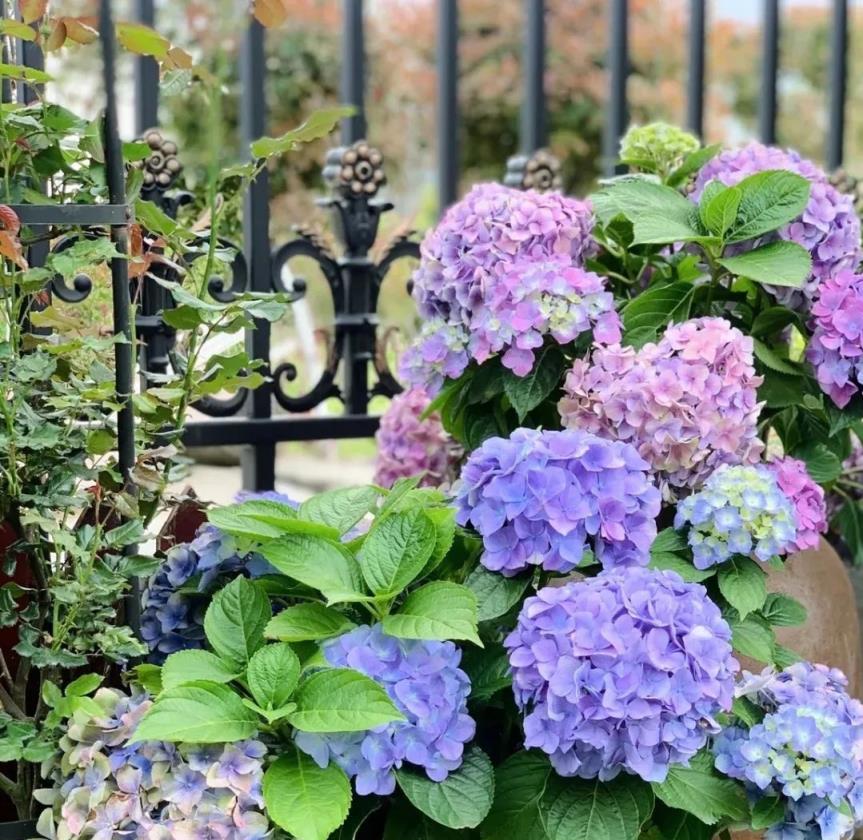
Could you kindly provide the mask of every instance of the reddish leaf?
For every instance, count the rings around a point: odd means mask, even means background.
[[[19,7],[22,19],[27,24],[35,22],[45,16],[48,8],[48,0],[19,0]]]
[[[16,235],[4,230],[0,230],[0,256],[7,258],[22,269],[26,269],[28,266],[23,254],[20,242]]]
[[[53,28],[44,45],[45,50],[49,52],[58,50],[64,46],[67,38],[67,29],[63,19],[59,19],[54,22]]]
[[[256,20],[261,23],[264,27],[275,27],[285,22],[288,17],[288,10],[285,0],[253,0],[252,5],[252,13]]]
[[[20,230],[21,226],[20,220],[17,214],[9,206],[0,204],[0,229],[7,231],[13,235],[17,235]]]
[[[92,18],[81,18],[65,17],[61,19],[65,26],[68,39],[78,44],[85,45],[94,42],[98,37],[98,30],[94,28],[95,20]]]
[[[131,52],[140,55],[151,56],[162,62],[167,56],[171,45],[166,38],[151,28],[140,24],[124,22],[117,24],[117,35],[122,46]]]

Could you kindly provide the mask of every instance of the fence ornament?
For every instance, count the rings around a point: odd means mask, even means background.
[[[536,151],[531,155],[520,154],[512,156],[508,159],[504,179],[504,184],[515,189],[528,190],[532,189],[542,193],[562,190],[561,164],[558,158],[545,148]]]

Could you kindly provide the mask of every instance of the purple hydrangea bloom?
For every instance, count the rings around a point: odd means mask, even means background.
[[[388,636],[377,625],[360,627],[323,644],[324,656],[332,666],[353,668],[381,684],[406,719],[361,732],[322,735],[300,732],[295,735],[296,745],[324,768],[332,760],[354,779],[357,794],[389,795],[395,790],[395,771],[406,763],[422,768],[430,779],[440,782],[461,766],[464,746],[475,735],[475,721],[467,714],[467,700],[470,690],[470,679],[460,668],[461,650],[451,642],[406,640]]]
[[[610,780],[623,770],[649,781],[663,781],[671,764],[686,763],[707,741],[708,734],[720,731],[714,716],[731,707],[737,662],[732,655],[730,628],[701,585],[684,582],[676,573],[637,568],[601,573],[598,577],[542,589],[524,602],[516,629],[504,641],[509,653],[516,702],[527,714],[524,721],[525,747],[544,750],[559,775]]]
[[[863,822],[863,704],[847,695],[847,679],[839,670],[803,662],[796,664],[776,675],[767,670],[759,677],[746,679],[738,691],[760,706],[765,713],[763,720],[749,729],[733,726],[722,732],[714,743],[715,763],[719,772],[743,781],[753,805],[765,797],[780,797],[785,807],[784,820],[768,829],[765,840],[786,840],[792,838],[823,840],[847,840]]]
[[[824,489],[812,479],[803,461],[789,457],[783,457],[770,462],[766,465],[774,475],[780,489],[793,503],[795,514],[796,533],[794,549],[798,551],[818,548],[820,541],[820,535],[827,532],[828,526]]]
[[[797,536],[797,525],[794,505],[781,489],[773,472],[765,466],[723,466],[709,477],[701,490],[678,503],[673,527],[680,529],[689,524],[688,541],[693,553],[693,566],[702,570],[727,561],[733,556],[754,554],[761,563],[794,550]]]
[[[57,837],[112,840],[121,836],[138,840],[198,840],[205,837],[226,840],[262,840],[271,836],[271,827],[265,814],[262,791],[264,744],[253,740],[222,746],[209,746],[205,750],[161,742],[142,742],[126,745],[144,714],[153,705],[145,693],[129,697],[116,689],[100,689],[93,698],[103,711],[101,715],[76,713],[60,742],[61,758],[52,774],[53,789],[38,792],[39,801],[54,805],[39,822],[51,820]]]
[[[377,450],[375,483],[389,489],[397,480],[422,474],[421,486],[439,487],[452,481],[455,468],[461,454],[460,448],[444,429],[437,411],[423,419],[422,415],[430,405],[430,397],[421,388],[412,388],[394,397],[381,419],[376,438]]]
[[[150,660],[160,665],[168,655],[179,650],[201,648],[204,640],[203,620],[207,602],[196,593],[207,593],[216,580],[224,576],[244,574],[254,578],[274,570],[258,554],[250,554],[238,548],[236,539],[210,524],[203,524],[192,542],[175,546],[169,550],[162,564],[149,580],[142,596],[141,636],[151,649]],[[237,503],[255,499],[275,501],[296,507],[296,503],[284,495],[272,490],[258,493],[242,492],[236,496]],[[179,592],[181,588],[189,586],[194,581],[195,592]]]
[[[863,275],[847,270],[838,273],[821,284],[818,298],[812,307],[810,324],[813,334],[806,355],[807,360],[815,367],[817,379],[822,389],[840,408],[844,408],[859,391],[863,382]]]
[[[540,431],[521,428],[507,438],[490,438],[471,454],[456,486],[457,521],[462,525],[473,525],[483,539],[484,551],[480,562],[487,568],[510,577],[535,564],[549,571],[567,572],[577,567],[590,547],[604,567],[648,564],[650,546],[656,535],[656,519],[660,510],[660,494],[649,478],[647,464],[629,444],[608,440],[580,431]]]
[[[414,294],[423,322],[421,334],[402,360],[402,373],[409,381],[434,393],[445,378],[459,377],[472,359],[481,363],[493,354],[501,354],[502,363],[519,375],[526,375],[533,367],[536,349],[548,338],[566,344],[593,328],[603,341],[619,340],[620,326],[612,295],[606,291],[603,278],[583,268],[584,258],[596,248],[590,234],[594,220],[588,204],[555,194],[515,190],[493,183],[476,186],[463,200],[449,209],[437,227],[428,233],[421,247],[421,264],[414,276]]]
[[[660,342],[646,344],[639,350],[617,345],[597,347],[589,361],[577,359],[567,377],[559,409],[564,425],[634,445],[662,485],[695,488],[721,464],[753,463],[759,460],[764,447],[758,436],[758,418],[761,406],[757,399],[757,389],[763,380],[754,371],[753,340],[722,318],[700,318],[669,326]]]
[[[854,269],[862,259],[860,221],[855,210],[853,197],[840,192],[830,183],[826,174],[813,163],[796,153],[754,142],[741,148],[725,151],[707,163],[699,172],[695,182],[692,198],[697,201],[707,184],[714,179],[731,187],[750,175],[769,170],[788,170],[806,178],[811,184],[809,201],[802,215],[776,232],[740,246],[743,251],[777,238],[798,243],[809,251],[812,259],[811,273],[801,290],[784,287],[768,287],[779,302],[805,311],[818,293],[819,285],[842,269]]]

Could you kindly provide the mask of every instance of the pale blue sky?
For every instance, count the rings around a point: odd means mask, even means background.
[[[756,22],[761,19],[763,4],[758,0],[713,0],[712,7],[712,13],[718,17],[725,18],[733,18],[749,22]],[[832,5],[828,0],[785,0],[780,5],[786,7],[797,5],[816,6],[827,8]],[[863,0],[852,0],[852,6],[863,6]]]

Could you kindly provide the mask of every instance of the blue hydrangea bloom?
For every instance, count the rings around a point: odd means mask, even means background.
[[[406,640],[388,636],[376,625],[359,627],[323,645],[324,656],[332,666],[352,668],[370,677],[383,686],[394,703],[406,719],[361,732],[323,735],[299,732],[295,736],[296,745],[324,768],[332,760],[354,779],[357,794],[390,795],[395,789],[395,771],[407,763],[422,768],[430,779],[440,782],[461,766],[464,746],[475,735],[475,722],[467,713],[467,699],[470,692],[470,679],[460,668],[461,650],[451,642]]]
[[[549,571],[567,572],[579,565],[587,548],[592,548],[603,567],[646,565],[656,532],[656,518],[660,512],[661,494],[648,475],[649,465],[629,443],[602,439],[594,434],[577,430],[543,431],[520,428],[507,439],[496,437],[485,441],[468,459],[456,488],[457,521],[462,525],[473,525],[483,539],[484,551],[480,562],[487,568],[510,577],[535,564]]]
[[[141,635],[151,649],[150,660],[160,665],[169,654],[179,650],[201,648],[204,641],[203,620],[208,600],[199,596],[209,591],[219,577],[245,574],[254,578],[275,570],[259,555],[246,553],[238,549],[236,539],[210,524],[204,524],[192,542],[175,546],[169,550],[162,564],[149,580],[142,596]],[[235,497],[237,502],[259,499],[279,502],[297,506],[288,496],[272,491],[257,493],[242,492]]]
[[[762,721],[748,730],[735,726],[722,731],[714,743],[715,763],[719,772],[743,781],[753,805],[764,797],[781,797],[785,807],[783,820],[766,831],[766,840],[846,840],[863,822],[863,704],[846,694],[847,681],[841,672],[821,665],[799,662],[777,675],[766,671],[764,675],[744,682],[739,689],[767,713]]]
[[[524,602],[516,628],[506,639],[517,705],[527,713],[524,721],[525,747],[544,751],[559,775],[610,780],[623,771],[650,781],[664,781],[670,764],[685,763],[707,743],[708,734],[720,731],[715,715],[731,708],[737,662],[732,655],[731,630],[702,585],[684,582],[676,573],[634,568],[601,573],[598,577],[543,589]]]
[[[693,561],[696,568],[703,569],[725,562],[733,556],[754,554],[759,561],[766,562],[774,556],[794,550],[797,528],[794,504],[781,490],[774,474],[765,466],[723,466],[709,476],[701,490],[679,502],[673,526],[679,529],[689,524],[688,542],[693,552]]]

